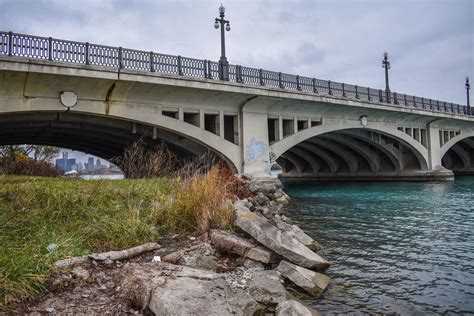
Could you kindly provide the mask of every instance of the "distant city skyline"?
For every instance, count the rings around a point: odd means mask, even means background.
[[[104,165],[108,167],[110,166],[110,162],[104,159],[91,154],[89,154],[79,151],[64,148],[60,148],[59,155],[55,158],[62,158],[63,154],[63,152],[67,152],[68,154],[68,158],[75,159],[77,163],[81,163],[84,164],[88,162],[89,157],[93,157],[95,162],[99,159],[101,163],[101,165]]]

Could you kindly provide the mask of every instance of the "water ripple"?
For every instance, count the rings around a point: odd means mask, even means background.
[[[332,279],[331,285],[321,298],[308,301],[325,315],[352,314],[428,315],[443,314],[474,314],[474,209],[473,200],[474,177],[462,177],[453,182],[425,183],[363,183],[292,186],[286,189],[293,199],[287,210],[288,215],[325,247],[320,253],[329,259],[333,265],[327,272]]]

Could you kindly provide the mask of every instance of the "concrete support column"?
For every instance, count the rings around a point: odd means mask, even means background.
[[[182,122],[183,120],[184,122],[184,111],[182,107],[179,107],[178,110],[178,120]]]
[[[156,105],[156,109],[158,116],[161,116],[162,114],[162,105]]]
[[[219,112],[218,119],[218,135],[222,138],[224,138],[224,111],[220,110]]]
[[[283,139],[283,119],[281,115],[280,115],[278,119],[278,139],[279,141]]]
[[[201,129],[205,129],[205,120],[204,111],[203,109],[199,109],[199,126]]]
[[[295,116],[293,120],[293,124],[294,134],[298,133],[298,118]]]
[[[436,127],[428,126],[427,129],[427,140],[428,150],[429,162],[429,166],[428,166],[430,170],[438,170],[442,168],[440,153],[441,146],[440,145],[440,129]]]
[[[242,163],[242,173],[249,173],[255,176],[268,176],[270,171],[270,159],[269,155],[270,151],[269,145],[267,108],[276,100],[262,97],[258,97],[249,101],[242,106],[240,111],[241,121],[241,137]]]

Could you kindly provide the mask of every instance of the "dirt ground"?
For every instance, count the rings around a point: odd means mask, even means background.
[[[123,293],[120,287],[124,280],[122,270],[131,263],[140,263],[151,262],[156,255],[162,257],[177,250],[191,245],[195,242],[199,242],[199,238],[185,239],[178,236],[157,241],[163,247],[153,252],[146,253],[126,261],[112,261],[108,260],[101,262],[90,261],[89,263],[55,272],[47,282],[47,287],[49,291],[28,302],[14,308],[12,313],[35,315],[60,314],[83,314],[87,315],[96,314],[131,315],[145,315],[130,305],[129,300]]]

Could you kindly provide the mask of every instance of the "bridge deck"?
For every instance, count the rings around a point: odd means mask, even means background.
[[[93,65],[117,69],[122,69],[151,72],[207,79],[219,79],[220,67],[219,63],[212,61],[123,48],[86,43],[0,31],[0,55],[22,57],[29,59],[36,59],[70,63],[80,65]],[[227,81],[254,86],[262,86],[291,91],[299,91],[317,94],[339,96],[350,99],[362,101],[374,101],[389,104],[403,108],[415,108],[435,112],[445,112],[473,116],[474,112],[463,105],[393,92],[387,94],[384,90],[318,79],[237,65],[230,65],[225,69],[228,74]]]

